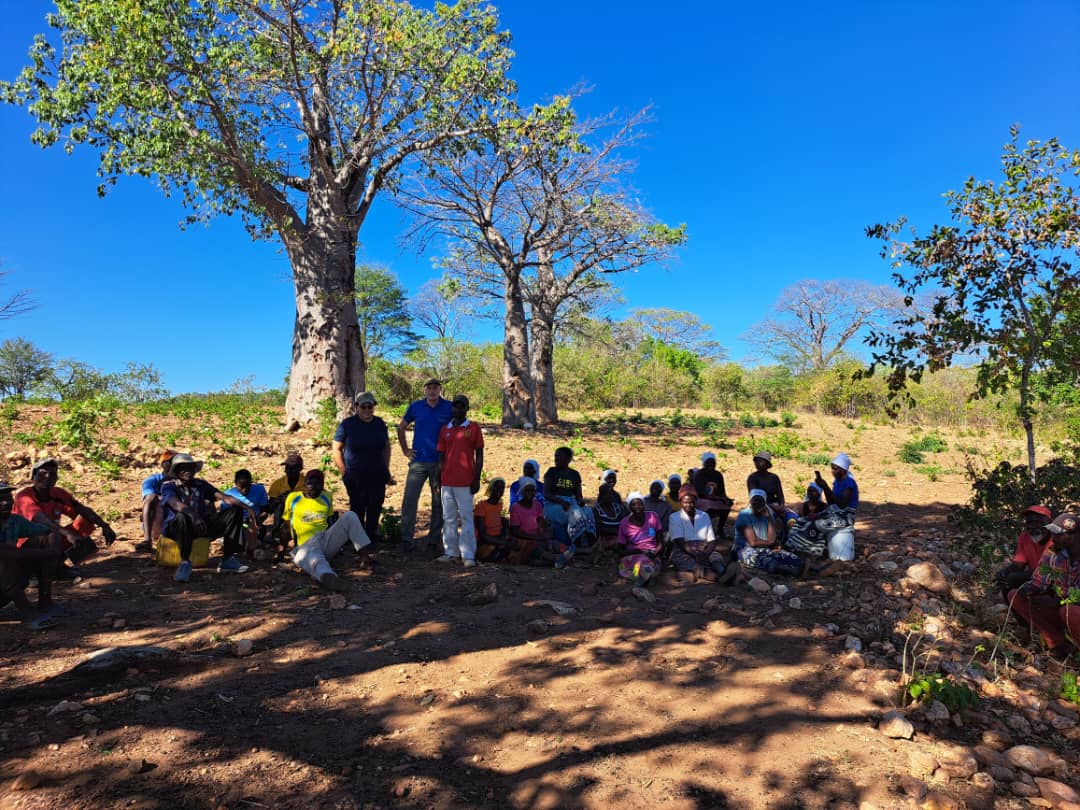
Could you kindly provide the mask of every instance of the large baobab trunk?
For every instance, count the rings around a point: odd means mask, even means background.
[[[302,234],[285,238],[286,249],[292,264],[296,296],[296,311],[288,392],[286,403],[286,420],[288,424],[308,422],[316,416],[319,403],[328,397],[337,400],[339,414],[348,413],[353,397],[364,388],[366,364],[361,347],[353,288],[356,236],[355,231],[307,226]]]
[[[534,307],[531,323],[531,362],[536,420],[538,425],[550,425],[558,422],[558,415],[553,366],[554,334],[554,318],[552,314]]]
[[[506,426],[519,426],[534,421],[532,383],[529,366],[529,353],[527,327],[523,297],[519,277],[506,277],[505,294],[503,373],[503,393],[502,424]]]

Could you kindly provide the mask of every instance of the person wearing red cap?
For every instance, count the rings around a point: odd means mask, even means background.
[[[1030,579],[1045,551],[1051,535],[1046,527],[1053,517],[1051,511],[1047,506],[1039,504],[1027,507],[1022,514],[1024,530],[1018,537],[1015,551],[1010,563],[996,573],[996,580],[1003,597],[1007,600],[1009,592],[1019,587]]]
[[[1056,658],[1065,658],[1075,653],[1080,642],[1080,514],[1064,513],[1045,526],[1052,537],[1029,581],[1009,593],[1009,601],[1013,611],[1038,629],[1052,656]]]

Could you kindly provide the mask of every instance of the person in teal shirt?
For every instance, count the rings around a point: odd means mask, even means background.
[[[52,601],[51,585],[61,558],[62,538],[45,525],[32,522],[12,513],[14,486],[0,481],[0,609],[13,602],[24,624],[30,629],[39,630],[54,626],[56,618],[66,614],[66,609]],[[32,576],[38,579],[38,604],[36,611],[24,593]]]

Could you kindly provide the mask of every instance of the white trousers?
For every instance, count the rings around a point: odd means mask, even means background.
[[[473,497],[469,486],[455,487],[441,486],[441,496],[443,511],[443,535],[444,553],[451,557],[460,557],[465,560],[474,560],[476,555],[476,541],[473,514]]]
[[[327,531],[316,534],[292,553],[294,563],[317,581],[325,574],[335,574],[334,570],[328,560],[336,555],[347,542],[351,542],[355,549],[359,551],[371,543],[357,515],[353,512],[348,511],[343,513]]]

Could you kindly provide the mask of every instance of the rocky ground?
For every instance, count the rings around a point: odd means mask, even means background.
[[[87,566],[87,579],[60,592],[78,616],[54,632],[31,634],[0,612],[0,808],[134,808],[623,807],[1080,807],[1080,715],[1076,704],[1060,699],[1062,669],[1003,629],[1003,608],[985,595],[980,571],[946,518],[968,495],[955,449],[939,456],[945,470],[934,483],[894,458],[909,430],[802,417],[794,430],[813,439],[810,450],[850,452],[864,497],[857,530],[861,557],[835,577],[807,582],[763,577],[737,588],[663,581],[643,600],[618,581],[612,564],[576,564],[565,571],[484,566],[470,571],[382,548],[374,574],[358,571],[350,552],[338,560],[351,588],[344,596],[323,594],[296,571],[264,561],[239,578],[202,571],[182,587],[123,540]],[[546,461],[559,443],[578,443],[578,468],[590,479],[609,464],[620,470],[624,492],[693,462],[707,440],[695,432],[640,428],[617,436],[577,424],[552,433],[488,430],[488,470],[509,477],[527,456]],[[125,426],[128,461],[114,483],[63,447],[5,447],[7,477],[25,476],[26,462],[48,452],[73,461],[60,481],[111,514],[123,538],[137,537],[136,488],[156,448],[146,435],[166,429],[154,423]],[[229,453],[207,440],[190,447],[220,472],[246,465],[266,481],[286,450],[299,449],[316,461],[323,451],[311,433],[280,434],[267,425]],[[955,696],[903,706],[898,698],[912,670],[946,675],[979,695],[977,706],[949,711]],[[808,481],[814,467],[795,455],[775,467],[790,490]],[[732,491],[750,463],[729,449],[721,460]],[[951,448],[967,443],[1011,453],[1005,440],[947,434]],[[404,481],[404,464],[395,456],[396,480]]]

